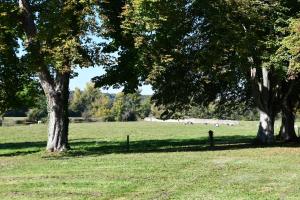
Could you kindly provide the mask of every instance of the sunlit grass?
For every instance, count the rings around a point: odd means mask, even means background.
[[[257,122],[243,122],[238,126],[231,127],[227,126],[215,127],[211,125],[190,125],[135,122],[137,123],[95,123],[71,124],[70,131],[70,143],[72,148],[70,152],[60,155],[53,155],[45,152],[47,126],[41,125],[6,127],[0,128],[0,199],[281,199],[300,199],[300,188],[299,184],[300,172],[300,149],[297,145],[285,146],[277,145],[263,148],[252,144],[257,128]],[[207,137],[208,130],[214,130],[216,147],[210,149]],[[130,150],[127,152],[126,141],[126,135],[130,135]]]

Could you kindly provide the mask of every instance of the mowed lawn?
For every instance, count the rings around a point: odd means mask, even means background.
[[[216,127],[209,125],[191,125],[135,122],[133,123],[93,123],[71,124],[69,137],[72,150],[63,154],[50,154],[45,151],[47,133],[45,125],[20,126],[0,128],[0,199],[163,199],[272,199],[300,199],[300,146],[295,144],[289,145],[276,145],[263,148],[252,144],[256,134],[257,122],[243,122],[238,126],[231,127],[227,126]],[[210,129],[214,130],[216,148],[210,149],[206,134]],[[126,135],[130,135],[130,150],[128,151],[126,145]]]

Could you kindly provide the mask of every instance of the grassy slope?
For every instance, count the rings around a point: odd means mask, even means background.
[[[216,128],[212,126],[147,123],[106,123],[72,124],[70,128],[70,139],[73,150],[63,155],[50,155],[44,151],[46,136],[46,125],[23,126],[0,128],[0,199],[280,199],[300,199],[300,147],[272,147],[264,148],[254,147],[249,144],[255,136],[257,124],[253,122],[243,122],[240,126]],[[217,148],[211,151],[207,146],[207,132],[210,128],[215,130]],[[128,133],[131,138],[131,152],[126,152],[125,140]]]

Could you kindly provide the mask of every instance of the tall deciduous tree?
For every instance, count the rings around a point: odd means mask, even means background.
[[[289,20],[289,26],[286,30],[287,34],[280,43],[280,47],[274,57],[275,62],[279,63],[281,65],[287,65],[287,79],[282,82],[283,87],[282,88],[282,100],[281,105],[282,111],[282,122],[279,135],[284,141],[297,141],[297,136],[294,128],[297,108],[298,108],[300,100],[300,48],[299,50],[300,42],[300,18],[293,18]],[[298,8],[299,13],[300,8]]]
[[[98,21],[96,11],[96,1],[91,0],[77,1],[70,0],[62,1],[58,0],[48,1],[39,1],[19,0],[17,5],[20,13],[20,22],[24,35],[24,45],[26,52],[26,58],[28,63],[37,73],[41,84],[47,99],[49,119],[47,151],[63,151],[69,149],[68,138],[68,127],[69,123],[68,114],[69,86],[69,81],[72,76],[74,67],[87,67],[93,65],[95,61],[94,57],[97,52],[98,48],[94,46],[93,42],[91,38],[94,34]]]
[[[263,55],[274,52],[274,46],[265,43],[272,34],[273,23],[278,18],[277,13],[282,7],[273,2],[253,1],[185,1],[181,0],[173,2],[165,1],[132,1],[127,11],[123,13],[127,18],[124,23],[124,27],[134,31],[136,45],[144,54],[143,60],[150,61],[151,69],[148,78],[153,85],[156,92],[154,96],[158,104],[165,104],[168,112],[174,113],[176,109],[188,105],[192,102],[199,104],[207,103],[217,98],[221,102],[236,100],[240,101],[249,98],[250,69],[253,69],[252,77],[254,85],[254,96],[262,115],[258,137],[263,143],[273,140],[274,132],[274,118],[278,111],[275,111],[277,97],[273,92],[277,85],[270,82],[268,78],[269,70],[260,70],[264,62],[269,62]],[[266,85],[264,91],[260,91],[259,85]]]
[[[233,1],[229,0],[207,1],[197,1],[181,0],[171,1],[146,0],[142,1],[130,0],[125,6],[120,19],[122,19],[121,27],[123,32],[132,36],[134,40],[134,48],[138,49],[137,60],[130,68],[131,71],[140,72],[141,81],[146,80],[154,86],[156,103],[165,105],[167,113],[174,113],[177,109],[181,109],[193,102],[200,104],[217,100],[221,102],[236,101],[250,101],[250,86],[252,85],[252,96],[260,112],[260,122],[257,137],[260,143],[272,143],[274,139],[274,124],[275,116],[280,112],[283,93],[283,82],[286,81],[288,72],[286,63],[279,65],[274,62],[273,57],[280,46],[280,41],[286,35],[277,30],[287,26],[285,22],[288,18],[296,15],[298,3],[294,1],[275,1],[251,0]],[[100,79],[100,85],[113,85],[115,80],[110,78],[110,82],[103,82],[104,79]],[[116,64],[113,68],[118,69],[121,65]],[[111,77],[109,72],[105,77]],[[143,67],[148,70],[141,70]]]

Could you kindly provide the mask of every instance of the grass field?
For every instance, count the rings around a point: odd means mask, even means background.
[[[238,126],[233,127],[223,126],[217,128],[212,126],[151,123],[137,122],[135,123],[94,123],[72,124],[70,128],[70,142],[72,149],[69,153],[53,155],[45,152],[46,138],[46,125],[40,125],[6,127],[0,128],[0,199],[206,199],[300,199],[300,145],[283,146],[279,144],[263,148],[252,144],[257,128],[257,122],[243,122]],[[207,131],[212,128],[215,132],[216,148],[210,149],[207,139]],[[126,135],[130,135],[130,152],[126,148]]]

